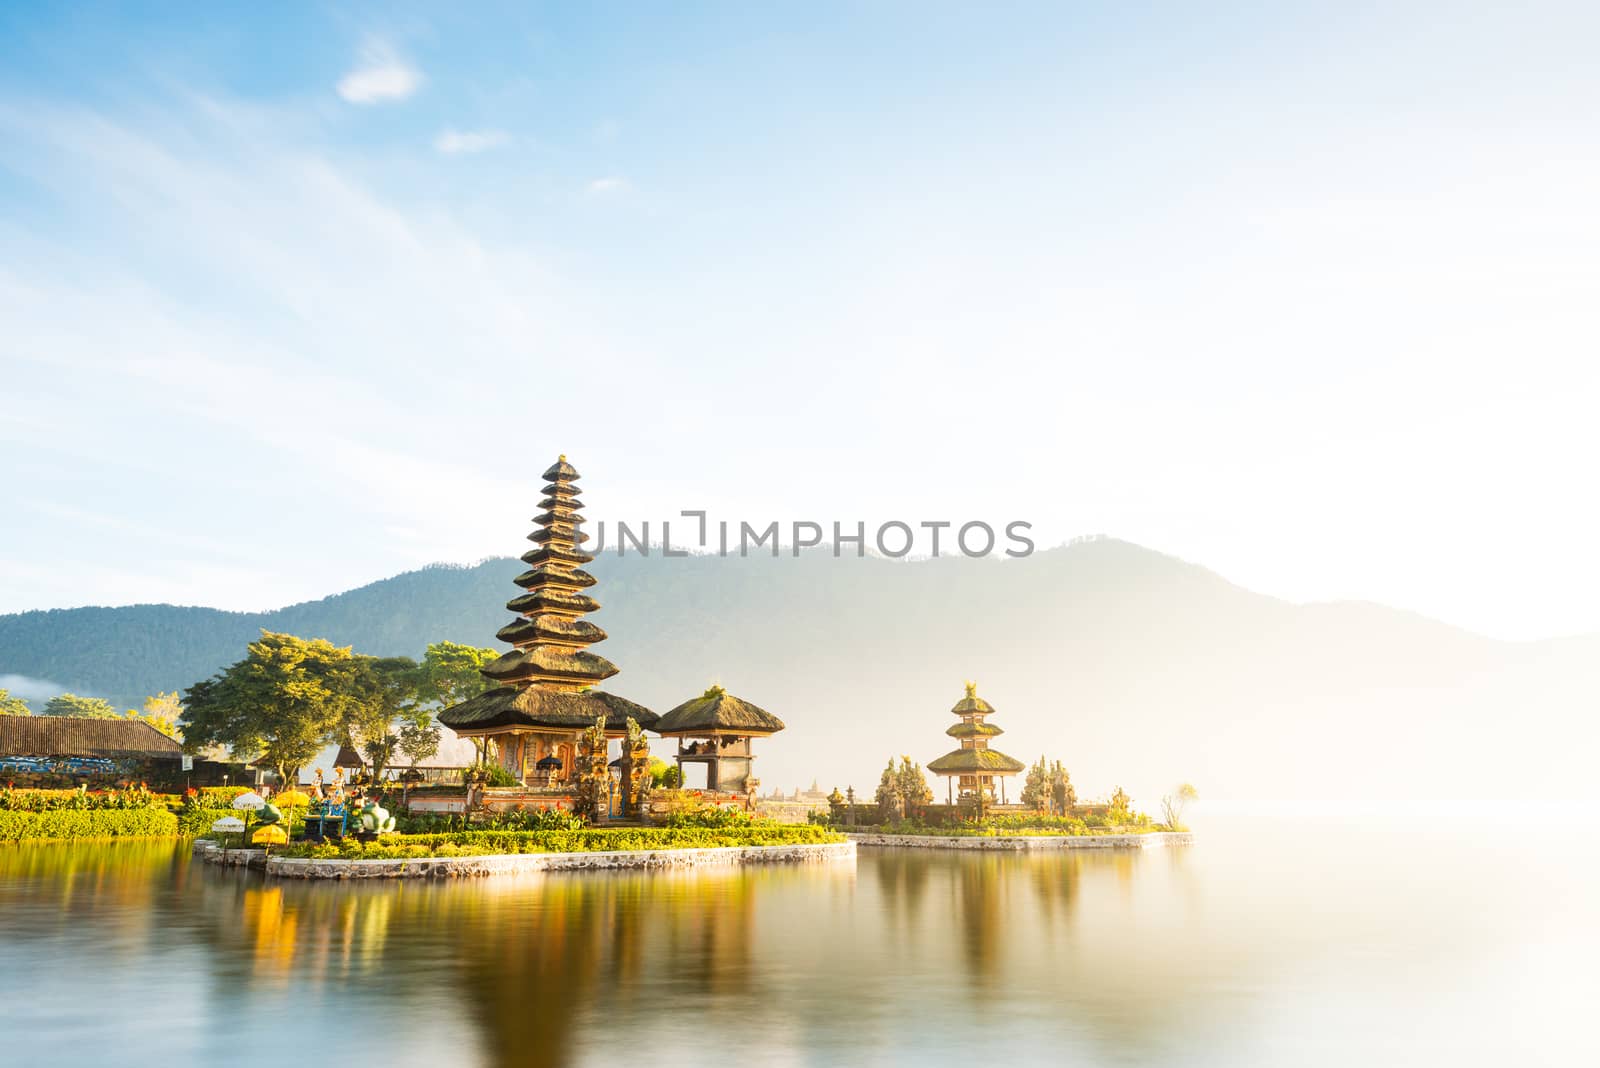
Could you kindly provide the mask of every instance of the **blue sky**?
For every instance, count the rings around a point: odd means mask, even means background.
[[[1577,4],[1462,11],[1459,5],[1355,6],[930,5],[512,6],[9,5],[0,10],[0,330],[6,413],[0,443],[12,520],[0,529],[0,610],[158,600],[256,609],[318,596],[425,563],[518,552],[544,465],[563,450],[583,469],[596,516],[649,520],[699,506],[735,520],[1029,519],[1041,545],[1106,532],[1201,562],[1250,587],[1295,599],[1372,598],[1509,638],[1600,630],[1600,522],[1593,499],[1600,165],[1593,10]]]

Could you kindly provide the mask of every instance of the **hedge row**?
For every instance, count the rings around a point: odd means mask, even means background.
[[[43,812],[0,811],[0,841],[12,842],[30,840],[173,836],[178,833],[176,816],[164,808],[116,810],[59,810]]]
[[[842,841],[843,837],[818,826],[756,823],[736,828],[631,828],[535,831],[469,831],[416,835],[388,835],[368,845],[350,839],[338,844],[294,843],[274,850],[275,855],[326,858],[373,859],[403,859],[415,857],[489,855],[552,852],[601,852],[650,849],[812,844]]]
[[[91,792],[77,789],[44,790],[0,788],[0,811],[45,812],[59,810],[122,810],[158,807],[166,803],[163,796],[136,787],[129,789]]]

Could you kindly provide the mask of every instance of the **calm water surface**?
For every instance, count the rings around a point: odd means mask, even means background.
[[[1172,852],[1006,856],[864,851],[854,866],[658,876],[564,875],[441,884],[338,886],[275,882],[201,866],[170,844],[0,847],[0,1061],[7,1065],[243,1063],[504,1064],[1028,1064],[1229,1065],[1600,1064],[1597,834],[1536,829],[1568,816],[1444,807],[1404,818],[1428,830],[1400,830],[1395,819],[1213,810],[1195,817],[1200,844]]]

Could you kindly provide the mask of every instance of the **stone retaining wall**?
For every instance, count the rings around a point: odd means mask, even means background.
[[[268,857],[260,850],[225,850],[202,838],[194,843],[193,852],[207,863],[264,868],[268,876],[309,879],[419,878],[451,878],[552,871],[648,869],[667,870],[777,863],[817,863],[855,861],[856,842],[765,846],[568,853],[543,853],[381,860],[324,859]]]
[[[869,847],[898,847],[970,850],[1035,851],[1075,849],[1142,849],[1193,844],[1192,833],[1153,832],[1145,834],[1055,836],[972,836],[904,835],[867,833],[848,833],[852,842]]]

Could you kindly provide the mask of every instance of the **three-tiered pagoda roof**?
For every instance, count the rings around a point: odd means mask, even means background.
[[[975,683],[967,682],[965,696],[950,710],[961,720],[947,729],[947,735],[959,739],[961,747],[928,763],[927,769],[935,774],[954,775],[1004,776],[1018,774],[1026,769],[1024,763],[1008,755],[988,747],[989,739],[1003,733],[1002,729],[984,720],[995,711],[988,702],[977,696]]]

